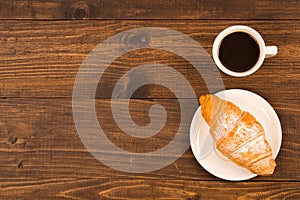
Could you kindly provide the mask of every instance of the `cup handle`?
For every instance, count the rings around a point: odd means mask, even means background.
[[[277,48],[277,46],[266,46],[266,58],[272,57],[276,55],[278,51]]]

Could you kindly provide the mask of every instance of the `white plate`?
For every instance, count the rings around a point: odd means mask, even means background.
[[[204,120],[201,113],[201,107],[199,107],[194,115],[191,125],[190,132],[190,142],[193,153],[200,165],[207,171],[213,175],[222,179],[234,181],[244,180],[252,178],[258,175],[252,173],[245,168],[241,167],[230,161],[226,158],[215,148],[204,158],[200,159],[200,154],[201,146],[209,133],[209,127]],[[254,93],[249,91],[238,89],[233,89],[229,90],[224,90],[215,94],[221,98],[232,102],[241,108],[241,109],[250,113],[260,122],[264,129],[266,134],[266,138],[272,149],[274,159],[278,154],[280,149],[282,138],[282,133],[280,121],[276,113],[272,107],[265,99]]]

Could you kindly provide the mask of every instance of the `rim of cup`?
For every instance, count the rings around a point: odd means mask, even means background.
[[[225,73],[232,76],[239,77],[247,76],[253,73],[259,69],[263,62],[264,61],[266,52],[265,43],[262,37],[257,31],[250,27],[242,25],[235,25],[230,27],[229,27],[220,32],[214,41],[212,50],[213,58],[218,68]],[[243,72],[238,72],[232,71],[225,67],[221,62],[219,58],[219,48],[221,43],[224,38],[230,34],[234,33],[235,32],[243,32],[248,34],[255,40],[259,47],[260,52],[259,53],[259,57],[255,65],[248,70]]]

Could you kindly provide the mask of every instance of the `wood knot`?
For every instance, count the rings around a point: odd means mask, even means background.
[[[88,4],[84,2],[79,1],[79,2],[72,3],[69,7],[67,12],[67,16],[68,18],[77,19],[88,19],[90,16],[90,8]]]
[[[16,144],[16,143],[18,140],[18,138],[14,136],[10,136],[8,139],[8,140],[12,145]]]
[[[17,166],[19,169],[23,168],[23,162],[26,160],[21,160],[17,165]]]
[[[147,32],[141,31],[139,31],[135,33],[128,33],[124,34],[122,38],[121,38],[123,46],[126,49],[137,48],[141,49],[142,48],[148,48],[150,43],[150,38]]]

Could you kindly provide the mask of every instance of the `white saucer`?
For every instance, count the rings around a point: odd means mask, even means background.
[[[204,120],[201,113],[201,107],[199,107],[195,113],[190,128],[190,142],[193,153],[200,165],[207,171],[213,175],[222,179],[234,181],[246,180],[254,177],[258,175],[252,173],[245,168],[239,166],[222,156],[220,152],[215,148],[203,159],[200,158],[200,154],[201,146],[209,133],[209,127]],[[241,108],[241,109],[250,113],[260,122],[264,129],[266,134],[266,138],[272,149],[274,159],[278,154],[280,149],[282,138],[282,133],[280,121],[276,113],[272,107],[265,99],[254,93],[249,91],[238,89],[229,89],[215,94],[221,98],[232,102]]]

